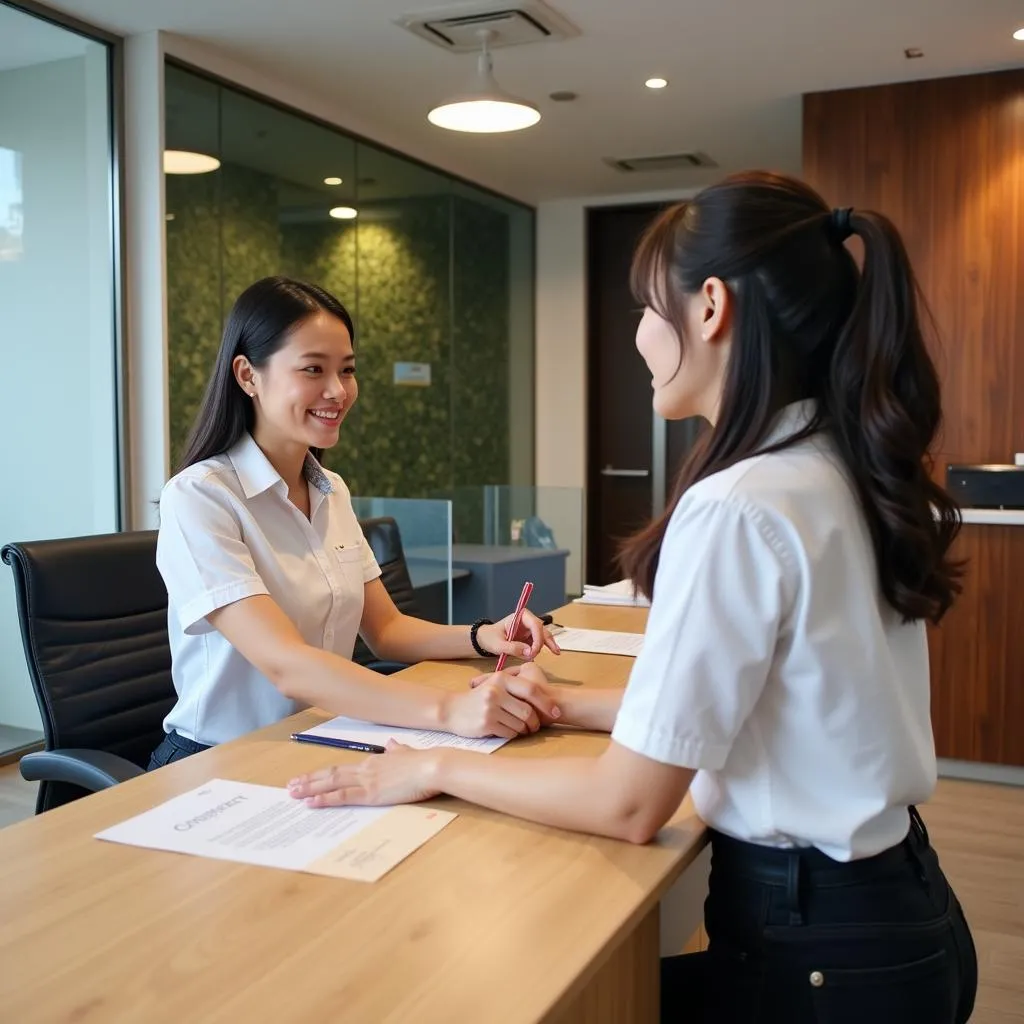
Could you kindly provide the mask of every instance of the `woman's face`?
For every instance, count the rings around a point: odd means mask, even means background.
[[[719,279],[709,279],[698,293],[686,297],[684,304],[684,340],[680,339],[675,327],[652,308],[647,307],[637,329],[636,346],[651,372],[654,410],[664,419],[677,420],[699,415],[714,423],[721,397],[731,339],[728,329],[730,307],[728,291]]]
[[[285,342],[262,367],[254,369],[242,358],[236,359],[236,377],[243,388],[253,399],[256,416],[255,430],[267,444],[294,444],[300,447],[328,448],[337,443],[340,425],[357,398],[358,386],[355,374],[355,356],[351,337],[345,325],[331,314],[320,310],[301,322],[291,333]]]

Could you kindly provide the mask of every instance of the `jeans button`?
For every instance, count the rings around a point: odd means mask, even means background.
[[[819,988],[823,986],[824,982],[824,976],[822,972],[818,971],[812,971],[809,976],[809,981],[812,987]]]

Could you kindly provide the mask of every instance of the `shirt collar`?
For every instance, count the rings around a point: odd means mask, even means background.
[[[227,453],[229,459],[237,475],[245,497],[249,499],[269,489],[279,482],[283,484],[282,478],[247,431],[242,437]],[[311,453],[307,453],[303,467],[303,474],[306,480],[322,494],[327,495],[333,493],[333,487],[325,471]]]
[[[308,483],[312,484],[324,496],[332,494],[334,490],[333,486],[324,469],[310,451],[306,453],[303,468],[303,474]]]
[[[763,442],[764,447],[779,443],[795,435],[809,424],[817,412],[817,402],[813,399],[807,399],[794,402],[782,408],[776,416],[768,433]]]

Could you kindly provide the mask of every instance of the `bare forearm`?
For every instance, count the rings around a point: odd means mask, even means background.
[[[557,703],[561,711],[559,723],[593,731],[611,732],[618,713],[624,691],[620,689],[601,689],[558,685],[551,687],[556,694]]]
[[[376,655],[384,659],[410,663],[428,660],[450,660],[477,657],[470,641],[468,626],[458,625],[451,626],[439,624],[400,614],[387,624],[372,646]]]
[[[444,691],[409,682],[395,676],[380,675],[330,652],[310,646],[297,646],[285,654],[274,668],[272,681],[289,697],[332,713],[397,726],[420,728],[438,728],[443,724],[446,699]]]
[[[654,833],[645,822],[644,807],[623,797],[614,785],[609,786],[603,778],[600,758],[565,758],[528,760],[488,756],[445,748],[436,752],[434,786],[444,792],[506,814],[565,829],[640,842],[646,842]]]

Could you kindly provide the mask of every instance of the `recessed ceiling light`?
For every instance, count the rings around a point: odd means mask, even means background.
[[[646,80],[645,85],[647,88],[656,90],[665,88],[668,84],[667,79],[656,77]]]
[[[342,184],[344,180],[340,177],[334,176],[324,177],[324,184],[330,186],[337,186]]]
[[[355,219],[359,212],[354,208],[346,206],[339,206],[330,209],[329,214],[332,218],[343,220]]]
[[[1024,26],[1013,33],[1013,38],[1018,41],[1024,41]]]
[[[220,168],[220,161],[215,157],[205,154],[196,152],[176,150],[165,150],[164,155],[163,166],[165,174],[196,174],[212,172]]]

